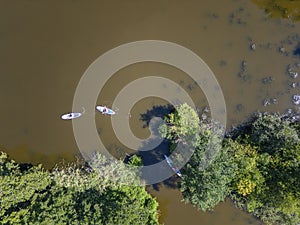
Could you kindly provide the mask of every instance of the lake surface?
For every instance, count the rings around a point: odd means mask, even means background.
[[[293,23],[287,20],[269,19],[264,12],[250,1],[243,0],[221,1],[160,1],[115,1],[107,2],[94,0],[87,2],[78,0],[50,1],[38,1],[32,0],[16,1],[0,0],[0,83],[1,119],[0,144],[11,157],[21,162],[43,163],[48,169],[61,160],[71,161],[80,154],[73,135],[72,125],[71,121],[61,121],[60,115],[72,110],[73,97],[79,80],[88,67],[95,59],[109,50],[125,43],[141,40],[162,40],[176,43],[192,50],[206,62],[217,78],[226,99],[228,128],[244,120],[252,113],[258,110],[263,111],[283,112],[289,108],[299,110],[292,102],[292,95],[300,93],[299,77],[293,78],[287,70],[289,64],[292,71],[300,73],[300,58],[297,52],[300,41],[300,23]],[[149,190],[160,201],[161,221],[168,225],[191,224],[236,224],[240,225],[261,224],[257,220],[237,209],[228,201],[219,205],[213,213],[203,213],[181,202],[180,192],[162,185],[158,190]],[[171,79],[185,89],[193,99],[200,110],[208,104],[202,92],[186,74],[176,68],[158,63],[140,63],[126,67],[114,74],[101,91],[97,103],[112,106],[115,97],[125,84],[144,76],[155,75]],[[140,138],[145,138],[150,134],[141,115],[154,107],[166,104],[164,100],[149,97],[138,102],[132,109],[129,118],[120,107],[118,116],[128,119],[133,133]],[[101,140],[118,155],[133,151],[120,143],[114,135],[110,118],[95,113],[97,127]]]

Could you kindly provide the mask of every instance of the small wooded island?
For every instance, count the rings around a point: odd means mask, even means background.
[[[166,123],[160,129],[162,136],[171,140],[170,151],[174,148],[175,143],[191,141],[195,151],[191,158],[181,171],[183,176],[179,183],[179,187],[183,194],[184,200],[204,211],[211,210],[228,196],[235,202],[236,206],[254,215],[267,224],[294,225],[300,223],[300,128],[297,115],[291,114],[282,115],[266,113],[257,113],[246,122],[228,132],[225,138],[221,137],[213,121],[200,120],[196,112],[185,103],[165,119]],[[207,148],[215,149],[214,154],[207,154]],[[204,164],[210,165],[203,169]]]

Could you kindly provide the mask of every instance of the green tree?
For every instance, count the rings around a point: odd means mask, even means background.
[[[209,167],[204,170],[199,162],[203,159],[197,157],[198,154],[193,155],[182,171],[183,176],[180,182],[181,189],[185,201],[190,203],[195,206],[204,211],[208,210],[212,210],[215,206],[226,198],[230,191],[230,184],[232,180],[232,175],[234,170],[233,165],[226,149],[221,149],[216,157],[214,161]],[[196,151],[200,150],[197,147]]]
[[[180,184],[180,190],[182,191],[184,200],[204,211],[213,209],[220,201],[223,201],[230,190],[231,174],[231,164],[227,149],[223,149],[221,145],[222,141],[222,138],[219,134],[219,128],[215,123],[200,121],[196,111],[186,104],[183,104],[176,108],[176,112],[169,114],[165,119],[165,124],[160,127],[160,131],[163,137],[171,140],[170,150],[172,150],[177,144],[182,143],[182,149],[194,152],[185,167],[181,170],[183,175]]]
[[[192,147],[194,151],[189,161],[181,171],[183,175],[180,185],[184,200],[188,202],[202,210],[210,210],[227,196],[231,197],[240,207],[262,219],[266,224],[294,225],[300,223],[300,142],[299,138],[300,132],[299,122],[291,123],[289,118],[277,114],[261,113],[256,114],[248,121],[231,131],[221,147],[221,138],[217,129],[210,123],[201,121],[195,118],[196,113],[186,105],[183,107],[177,107],[176,112],[167,116],[165,120],[166,124],[160,127],[160,131],[163,137],[171,140],[170,150],[172,151],[178,143],[182,143],[183,149],[187,140],[192,140],[192,145],[188,145],[187,152]]]
[[[234,171],[234,175],[232,180],[232,184],[233,190],[235,190],[239,195],[243,196],[247,196],[255,191],[256,193],[261,191],[260,188],[264,182],[264,178],[260,171],[258,167],[259,159],[260,161],[259,155],[256,149],[252,148],[248,143],[248,145],[244,145],[237,142],[230,140],[226,141],[226,146],[229,150],[231,155],[235,170]]]
[[[142,166],[143,164],[141,156],[139,156],[135,154],[131,156],[130,157],[128,164],[135,166]]]
[[[44,193],[51,186],[52,182],[50,174],[42,169],[41,165],[27,169],[28,170],[21,171],[20,166],[13,161],[8,160],[7,155],[0,151],[0,200],[0,210],[0,218],[2,218],[3,224],[9,223],[14,224],[18,224],[22,222],[30,212],[30,206],[35,202],[39,195]]]
[[[280,115],[276,114],[267,114],[257,113],[252,119],[246,129],[239,135],[243,135],[244,141],[258,147],[258,151],[262,153],[267,153],[273,156],[277,152],[281,151],[286,146],[292,146],[298,143],[299,139],[297,131],[293,125],[287,120],[283,120]]]
[[[263,114],[259,113],[253,117],[250,121],[239,128],[234,135],[234,139],[245,147],[235,147],[234,156],[241,169],[236,176],[238,178],[250,173],[248,177],[254,184],[254,189],[245,195],[238,191],[236,180],[234,186],[233,198],[238,201],[243,208],[259,217],[268,224],[296,224],[300,222],[300,178],[299,174],[300,168],[300,146],[297,123],[293,124],[279,115],[275,114]],[[240,150],[241,149],[246,153],[239,160],[236,156]]]
[[[192,109],[188,104],[184,103],[184,104],[177,106],[175,111],[174,113],[170,113],[166,118],[165,116],[165,123],[159,127],[159,131],[162,137],[165,138],[169,139],[177,143],[179,142],[183,142],[184,143],[189,142],[189,144],[195,145],[198,137],[199,127],[199,118],[195,110]]]
[[[51,173],[47,171],[43,170],[41,166],[33,166],[28,169],[22,169],[20,165],[8,159],[7,154],[0,152],[0,206],[1,210],[0,213],[1,223],[6,224],[98,224],[108,224],[112,225],[119,224],[158,224],[157,203],[145,190],[145,188],[140,186],[129,186],[121,184],[123,177],[119,180],[109,181],[102,175],[107,175],[109,178],[115,175],[128,175],[123,179],[135,179],[135,174],[125,171],[123,162],[117,161],[112,161],[97,153],[92,161],[93,165],[98,166],[96,170],[83,166],[78,167],[70,166],[59,168],[55,168]]]

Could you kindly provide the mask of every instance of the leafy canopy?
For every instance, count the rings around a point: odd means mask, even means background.
[[[219,202],[224,200],[229,191],[229,184],[231,181],[230,170],[230,159],[227,150],[221,148],[221,140],[219,135],[215,132],[211,123],[205,123],[204,121],[200,121],[196,111],[186,104],[177,107],[175,112],[168,115],[165,119],[166,123],[160,128],[161,136],[171,140],[171,151],[175,144],[181,143],[185,146],[188,145],[187,151],[191,150],[188,148],[193,148],[194,151],[192,156],[182,170],[183,177],[180,183],[180,188],[183,194],[184,200],[199,208],[204,211],[213,209]]]
[[[56,168],[51,172],[43,170],[42,166],[32,166],[22,170],[22,166],[9,159],[5,153],[0,152],[0,216],[2,224],[100,224],[108,224],[112,225],[119,224],[158,224],[158,218],[157,209],[158,203],[146,192],[144,187],[136,186],[127,186],[117,182],[106,180],[116,173],[127,174],[127,179],[134,179],[134,175],[124,171],[124,164],[120,162],[111,163],[100,155],[96,155],[92,162],[102,170],[95,171],[88,167],[76,167],[72,166],[61,168]],[[107,178],[102,176],[107,174]]]
[[[233,193],[233,198],[238,201],[243,208],[259,217],[267,224],[296,224],[300,222],[300,147],[298,127],[298,123],[290,123],[288,119],[276,114],[263,114],[259,113],[252,118],[248,123],[238,129],[238,133],[234,136],[236,143],[234,147],[233,155],[241,170],[234,181],[233,185],[237,191]],[[249,182],[238,187],[242,175],[246,176]],[[243,153],[240,157],[236,155],[244,148],[244,155]],[[244,147],[235,147],[241,145]],[[248,190],[245,189],[248,185]],[[245,151],[248,147],[249,150]]]
[[[300,223],[300,135],[300,122],[291,123],[289,118],[275,114],[261,113],[256,114],[248,121],[229,133],[228,137],[222,141],[211,122],[199,120],[195,111],[185,104],[176,108],[176,112],[168,115],[165,119],[166,123],[160,127],[161,135],[171,141],[170,152],[174,150],[176,145],[182,143],[183,148],[186,142],[192,141],[192,145],[188,145],[187,152],[192,147],[194,151],[189,161],[181,171],[183,176],[180,182],[180,190],[182,191],[184,200],[204,211],[212,209],[227,196],[231,197],[238,206],[262,219],[267,224],[293,225]]]

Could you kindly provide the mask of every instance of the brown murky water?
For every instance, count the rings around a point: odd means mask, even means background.
[[[291,64],[293,71],[300,73],[300,68],[295,65],[300,62],[299,56],[294,54],[300,39],[300,24],[278,19],[268,19],[264,12],[251,2],[245,0],[219,1],[215,0],[207,1],[115,1],[107,2],[94,0],[87,2],[78,0],[52,1],[38,1],[32,0],[16,1],[0,0],[0,84],[1,120],[0,143],[16,161],[40,162],[49,168],[62,159],[73,160],[75,155],[80,155],[76,145],[70,121],[60,121],[60,115],[71,110],[73,97],[77,85],[82,75],[89,65],[99,56],[118,45],[133,41],[151,39],[170,41],[187,47],[200,56],[210,67],[216,76],[222,88],[226,101],[229,125],[237,124],[256,110],[283,111],[289,108],[298,109],[292,104],[291,97],[299,92],[299,78],[291,78],[287,72],[287,65]],[[221,203],[213,213],[202,213],[191,207],[180,202],[181,197],[178,191],[162,187],[159,192],[151,190],[161,204],[161,221],[167,225],[188,224],[235,224],[244,225],[261,223],[250,216],[234,208],[230,202]],[[137,78],[149,75],[160,75],[173,80],[186,89],[193,98],[199,108],[204,107],[207,103],[202,93],[183,72],[169,66],[156,63],[141,63],[124,68],[112,77],[102,91],[98,103],[111,105],[115,96],[124,85]],[[164,104],[162,100],[154,98],[148,98],[137,103],[131,111],[130,124],[133,131],[140,139],[149,135],[148,129],[144,128],[145,122],[141,120],[141,114],[154,106]],[[101,138],[106,145],[119,149],[125,148],[115,138],[111,129],[102,129],[110,126],[110,119],[96,114],[97,127]],[[271,105],[263,106],[266,99],[270,101]],[[293,82],[296,88],[290,87]]]
[[[158,190],[160,191],[150,190],[157,197],[162,213],[160,220],[166,224],[175,224],[179,224],[220,225],[220,224],[233,225],[255,224],[256,225],[260,224],[259,221],[254,218],[250,215],[246,213],[237,210],[231,201],[226,200],[225,202],[221,203],[211,212],[203,212],[199,211],[195,208],[188,204],[181,202],[182,197],[180,193],[173,189],[168,188],[164,186]]]

